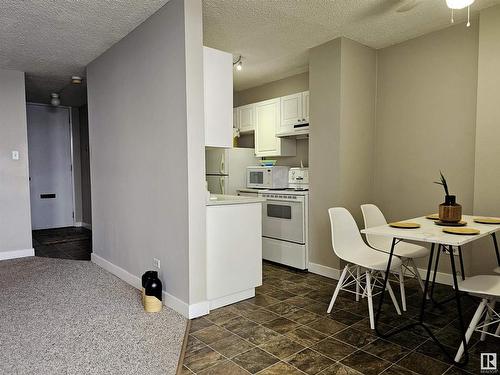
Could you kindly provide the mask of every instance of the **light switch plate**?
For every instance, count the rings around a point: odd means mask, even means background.
[[[160,269],[160,260],[156,258],[153,258],[153,266],[157,268],[158,269]]]
[[[19,151],[15,150],[13,150],[12,153],[12,160],[19,160]]]

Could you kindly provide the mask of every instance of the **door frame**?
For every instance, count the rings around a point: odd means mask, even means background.
[[[71,173],[72,199],[72,212],[73,226],[76,226],[76,216],[75,209],[76,205],[75,198],[75,190],[74,157],[73,130],[72,114],[71,111],[72,107],[60,105],[56,108],[63,108],[68,111],[69,119],[70,143],[70,151]],[[26,112],[28,109],[28,105],[32,106],[47,107],[54,107],[51,105],[40,103],[26,102]],[[30,175],[29,170],[29,158],[28,161],[28,175]],[[29,154],[29,147],[28,152]],[[30,187],[31,190],[31,184]]]

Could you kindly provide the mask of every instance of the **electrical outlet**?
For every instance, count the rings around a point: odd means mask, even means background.
[[[160,269],[160,260],[156,258],[153,258],[153,266],[159,269]]]

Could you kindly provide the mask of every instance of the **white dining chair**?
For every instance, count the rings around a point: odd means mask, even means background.
[[[382,289],[385,272],[389,258],[388,254],[375,251],[365,244],[354,219],[347,209],[339,207],[328,209],[331,226],[332,245],[334,253],[341,259],[347,263],[343,270],[327,310],[327,314],[331,312],[334,304],[340,291],[347,291],[356,295],[356,301],[361,296],[367,295],[371,330],[375,328],[374,320],[373,301],[372,297],[382,292],[373,293],[375,287]],[[388,290],[396,310],[399,315],[401,314],[398,303],[389,282],[386,288]],[[394,256],[391,263],[391,270],[397,270],[401,268],[401,260]],[[355,286],[355,291],[351,290],[352,286]]]
[[[417,279],[423,292],[424,285],[415,263],[414,259],[426,257],[430,254],[430,250],[425,247],[405,242],[399,242],[395,247],[394,254],[402,260],[402,266],[400,272],[398,273],[402,305],[403,311],[406,311],[406,300],[404,280],[405,274],[409,274]],[[365,228],[369,228],[379,226],[386,225],[387,222],[381,210],[374,204],[362,204],[361,208],[364,220]],[[366,235],[366,239],[368,243],[373,249],[389,253],[391,249],[393,239],[389,237],[374,235]]]
[[[500,337],[500,314],[495,311],[495,303],[500,297],[500,276],[496,275],[478,275],[467,278],[463,281],[459,281],[459,287],[460,291],[469,293],[469,294],[480,297],[481,301],[475,313],[472,318],[465,335],[466,341],[468,343],[474,331],[482,332],[480,340],[484,341],[487,335],[491,335],[496,337]],[[464,352],[464,345],[462,342],[455,356],[455,361],[459,362]],[[494,333],[489,332],[489,326],[498,325]]]

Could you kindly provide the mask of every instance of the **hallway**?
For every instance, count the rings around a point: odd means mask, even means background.
[[[41,257],[80,260],[86,260],[90,262],[92,250],[92,231],[82,227],[66,227],[60,228],[40,230],[35,230],[32,232],[33,240],[33,246],[35,250],[35,255]]]

